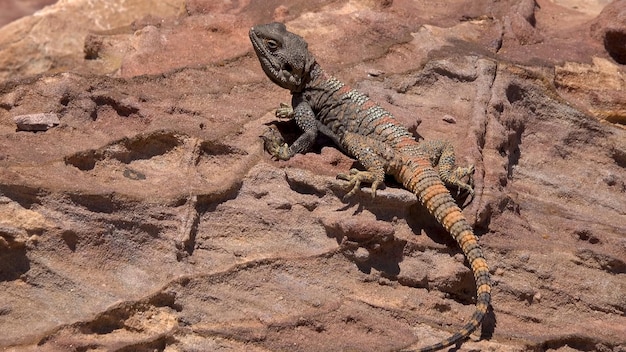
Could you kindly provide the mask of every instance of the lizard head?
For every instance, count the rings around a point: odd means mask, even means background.
[[[268,24],[255,26],[250,29],[249,33],[250,39],[264,71],[271,80],[278,85],[293,92],[301,92],[309,79],[309,74],[315,62],[313,55],[309,52],[307,44],[302,37],[287,31],[286,26],[281,23],[274,22]]]

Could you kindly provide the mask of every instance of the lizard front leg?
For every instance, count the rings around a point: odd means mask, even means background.
[[[299,96],[294,95],[292,102],[294,108],[292,109],[282,103],[281,106],[289,115],[292,115],[298,126],[303,132],[291,146],[287,145],[275,129],[270,129],[262,136],[265,148],[272,156],[279,160],[288,160],[296,154],[305,152],[311,149],[319,132],[318,127],[318,122],[309,104]]]

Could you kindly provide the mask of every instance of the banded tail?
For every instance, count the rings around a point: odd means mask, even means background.
[[[415,155],[406,158],[401,164],[397,179],[409,190],[416,194],[420,201],[437,220],[451,235],[459,245],[471,266],[475,279],[477,289],[476,310],[468,322],[456,333],[439,343],[418,349],[419,352],[434,351],[452,345],[465,338],[480,325],[490,303],[491,295],[491,286],[489,270],[481,249],[471,227],[438,175],[436,170],[431,167],[428,157],[424,155]]]

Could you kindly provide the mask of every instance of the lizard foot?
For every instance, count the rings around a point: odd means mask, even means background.
[[[449,184],[453,185],[457,187],[457,196],[459,196],[462,191],[467,192],[471,198],[474,194],[473,183],[474,165],[471,165],[467,167],[458,167],[452,172],[452,176],[448,180]],[[462,179],[467,176],[469,181],[465,182]]]
[[[289,119],[293,118],[294,114],[294,112],[293,108],[289,105],[285,103],[280,103],[280,107],[276,109],[275,114],[276,117],[283,119]]]
[[[347,188],[350,191],[342,198],[345,200],[353,196],[360,188],[362,182],[371,183],[372,198],[375,198],[377,188],[382,182],[374,173],[367,171],[362,171],[352,168],[349,174],[339,173],[336,178],[349,181]]]
[[[287,160],[290,158],[289,151],[289,147],[284,141],[282,137],[276,128],[269,127],[264,133],[261,137],[263,139],[264,145],[265,150],[274,158],[278,160]]]

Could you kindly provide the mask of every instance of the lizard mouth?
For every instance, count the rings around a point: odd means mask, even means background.
[[[261,62],[262,68],[265,70],[269,69],[275,73],[277,73],[280,69],[279,64],[275,63],[270,52],[265,47],[263,44],[263,40],[256,32],[254,27],[252,27],[249,32],[249,36],[253,47],[258,57]]]
[[[266,54],[266,50],[263,47],[261,43],[262,41],[258,35],[256,34],[255,29],[253,26],[249,31],[249,37],[253,46],[254,50],[259,54]]]

